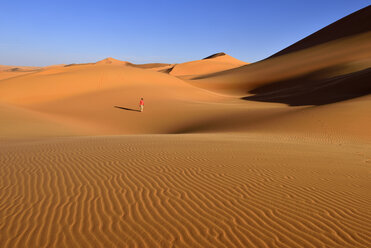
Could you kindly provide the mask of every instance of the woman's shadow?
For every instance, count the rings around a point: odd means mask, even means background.
[[[118,106],[114,106],[114,108],[116,108],[124,110],[131,111],[140,112],[140,110],[128,108]]]

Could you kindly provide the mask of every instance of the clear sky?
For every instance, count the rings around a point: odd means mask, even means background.
[[[368,5],[369,0],[200,0],[10,0],[0,0],[0,65],[26,65],[43,66],[52,64],[93,62],[107,57],[111,57],[136,63],[159,62],[176,63],[199,59],[217,52],[225,52],[236,58],[249,62],[254,62],[265,58],[333,22]]]

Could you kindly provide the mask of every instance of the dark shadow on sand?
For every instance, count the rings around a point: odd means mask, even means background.
[[[334,103],[360,97],[371,94],[371,68],[370,68],[359,71],[328,78],[321,78],[317,77],[316,72],[296,78],[276,82],[259,87],[249,92],[255,95],[243,97],[241,98],[245,100],[268,102],[284,103],[293,106],[316,105],[322,105]],[[321,73],[318,74],[320,77]]]
[[[131,111],[140,112],[140,110],[128,108],[118,106],[114,106],[114,108],[116,108],[124,110]]]

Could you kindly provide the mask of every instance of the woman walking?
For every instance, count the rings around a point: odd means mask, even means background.
[[[142,97],[139,104],[140,106],[140,112],[143,112],[144,108],[144,101]]]

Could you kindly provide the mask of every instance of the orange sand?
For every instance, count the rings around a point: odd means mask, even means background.
[[[110,58],[95,63],[59,65],[40,68],[0,66],[0,247],[371,247],[371,114],[371,28],[361,20],[371,19],[371,6],[337,22],[263,61],[248,64],[225,54],[217,54],[205,59],[178,64],[153,63],[138,65]],[[144,112],[140,114],[138,103],[143,96],[145,104]]]

